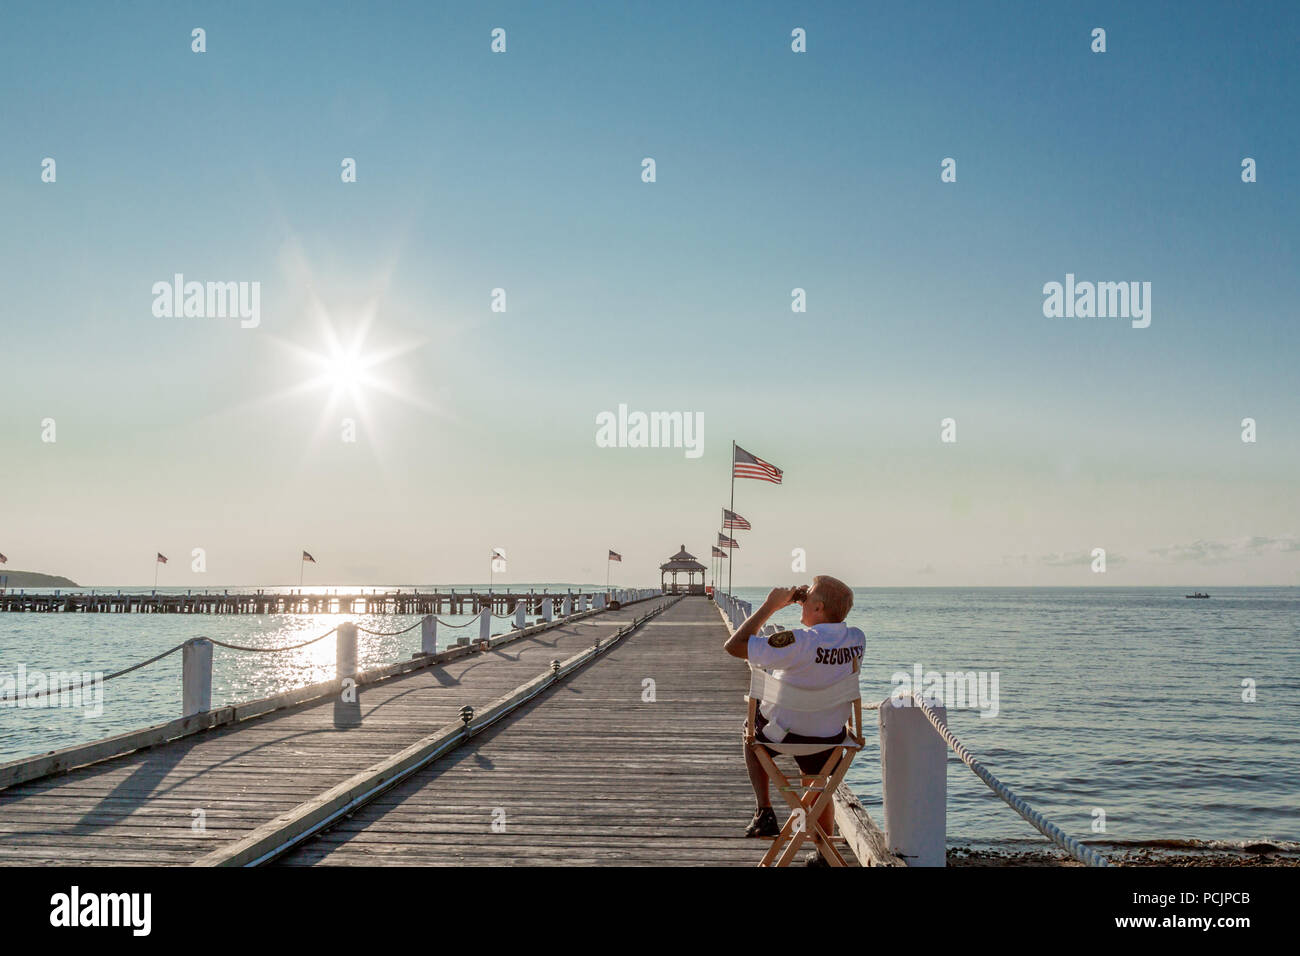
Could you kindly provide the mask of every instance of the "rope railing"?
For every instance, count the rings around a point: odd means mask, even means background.
[[[200,638],[209,641],[216,646],[238,651],[250,652],[275,653],[298,649],[315,643],[334,633],[338,630],[337,626],[317,637],[297,644],[278,647],[259,647],[233,644],[210,638]]]
[[[422,618],[406,628],[396,631],[377,631],[358,626],[357,631],[375,636],[398,636],[409,632],[422,625]]]
[[[441,619],[435,616],[432,619],[440,625],[452,629],[457,629],[469,626],[477,622],[482,613],[476,614],[469,620],[458,624],[452,624]]]
[[[154,663],[182,649],[186,643],[181,643],[153,657],[98,679],[101,684]],[[88,686],[84,681],[76,685],[61,686],[26,694],[20,699],[29,700],[55,694],[73,693]],[[17,701],[18,697],[0,697],[0,702]]]
[[[1107,867],[1111,864],[1106,858],[1067,834],[1016,794],[985,767],[955,736],[944,720],[932,708],[926,701],[916,694],[909,694],[911,698],[938,734],[962,761],[1000,798],[1051,841],[1065,850],[1074,858],[1092,867]]]

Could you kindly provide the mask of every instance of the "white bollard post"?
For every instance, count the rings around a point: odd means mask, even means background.
[[[183,716],[188,717],[211,710],[211,691],[213,644],[205,638],[197,638],[186,643],[183,648]]]
[[[339,694],[334,703],[334,724],[336,728],[356,727],[361,725],[359,688],[356,682],[357,666],[357,632],[355,623],[345,622],[338,626],[336,633],[336,677],[340,684]]]
[[[918,706],[894,706],[893,700],[886,700],[879,709],[881,775],[886,838],[890,851],[903,858],[909,867],[942,867],[946,865],[946,780],[947,746]],[[946,709],[936,701],[928,701],[931,707],[946,723]]]
[[[514,623],[516,629],[522,629],[526,623],[526,614],[527,604],[523,601],[518,601],[515,608]]]
[[[554,612],[553,599],[548,597],[543,600],[542,607],[542,617],[545,622],[552,622],[554,618]]]
[[[561,616],[566,618],[573,613],[573,602],[572,595],[566,594],[561,607]]]
[[[489,640],[491,635],[491,604],[489,603],[483,606],[480,613],[480,640]]]
[[[421,652],[426,655],[432,656],[436,654],[437,628],[437,620],[435,615],[426,615],[421,621]]]

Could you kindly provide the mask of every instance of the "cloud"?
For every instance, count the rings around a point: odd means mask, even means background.
[[[1094,559],[1091,550],[1041,555],[1037,563],[1053,567],[1067,567],[1091,565]],[[1106,566],[1116,566],[1124,564],[1126,559],[1119,555],[1107,551],[1106,558]]]
[[[1274,553],[1300,552],[1300,539],[1293,535],[1285,535],[1279,537],[1253,536],[1227,541],[1212,541],[1199,539],[1188,544],[1169,545],[1150,549],[1149,553],[1170,563],[1196,563],[1219,564]]]

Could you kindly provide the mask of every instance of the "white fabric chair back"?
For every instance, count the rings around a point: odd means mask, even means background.
[[[828,710],[846,703],[851,703],[860,699],[859,674],[855,671],[828,687],[817,689],[799,688],[777,679],[769,672],[751,666],[751,681],[749,697],[785,709],[802,712],[816,712]]]

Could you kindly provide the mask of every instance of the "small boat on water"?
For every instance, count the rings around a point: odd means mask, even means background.
[[[1185,595],[1186,598],[1191,599],[1207,599],[1211,596],[1206,593],[1197,591],[1199,592]]]

